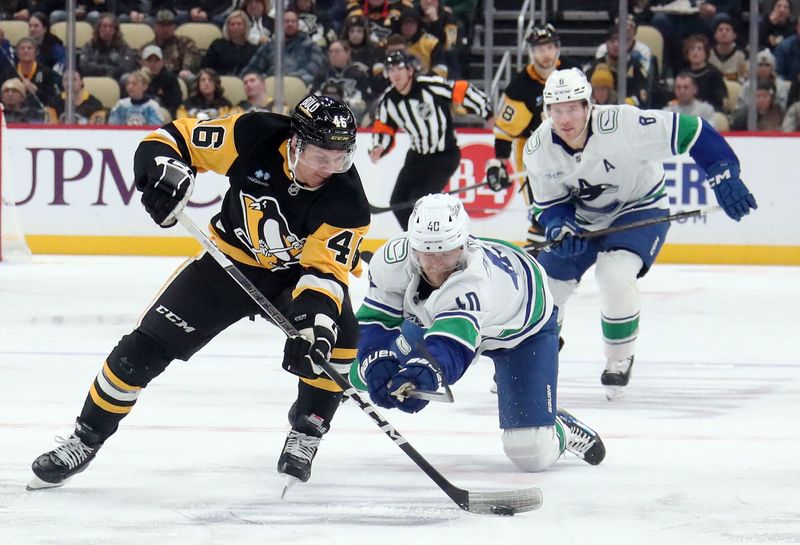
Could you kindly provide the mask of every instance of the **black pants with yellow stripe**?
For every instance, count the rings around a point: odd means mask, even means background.
[[[203,253],[183,264],[166,283],[133,332],[123,337],[108,357],[92,385],[79,418],[100,434],[105,439],[115,432],[119,423],[131,410],[143,388],[175,359],[187,360],[227,327],[243,318],[261,314],[261,310],[233,279],[207,254]],[[310,421],[319,425],[303,432],[318,435],[315,431],[327,429],[342,396],[341,390],[329,378],[299,379],[298,396],[294,409],[296,422]],[[278,309],[285,313],[291,300],[291,293],[300,275],[300,270],[268,271],[259,267],[237,266]],[[346,295],[338,322],[339,334],[330,362],[345,373],[355,356],[358,336],[358,325],[349,299]]]

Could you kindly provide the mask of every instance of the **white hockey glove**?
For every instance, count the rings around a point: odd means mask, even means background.
[[[180,161],[170,157],[160,156],[155,158],[155,165],[147,172],[148,184],[142,189],[143,194],[141,201],[151,218],[160,226],[164,228],[171,227],[177,223],[176,215],[184,209],[192,193],[194,184],[194,173],[191,168]]]

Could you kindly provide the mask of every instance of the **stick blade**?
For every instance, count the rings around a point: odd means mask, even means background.
[[[464,509],[472,513],[505,516],[511,516],[517,513],[530,511],[540,508],[543,502],[543,496],[541,490],[535,486],[527,489],[498,491],[469,491],[468,502]]]

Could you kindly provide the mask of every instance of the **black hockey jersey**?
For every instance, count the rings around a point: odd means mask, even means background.
[[[146,174],[157,156],[169,156],[179,159],[199,171],[212,171],[228,176],[231,185],[223,199],[221,210],[211,219],[210,230],[218,248],[238,263],[273,271],[295,268],[302,272],[292,294],[295,300],[304,293],[324,305],[326,314],[339,315],[347,290],[349,273],[360,274],[359,247],[370,223],[369,205],[355,166],[345,173],[335,174],[317,190],[302,189],[291,177],[287,159],[290,119],[283,115],[264,112],[251,112],[218,119],[180,119],[164,126],[145,137],[137,150],[134,163],[136,186],[141,189],[147,182]]]

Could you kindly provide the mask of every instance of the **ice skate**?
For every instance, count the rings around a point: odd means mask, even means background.
[[[296,430],[292,429],[287,436],[282,453],[278,461],[277,470],[286,477],[281,499],[283,499],[288,489],[298,482],[306,482],[310,478],[312,462],[315,456],[322,437],[311,436]]]
[[[605,457],[606,451],[602,440],[595,430],[592,429],[565,410],[559,409],[557,412],[557,417],[566,429],[568,434],[566,440],[567,441],[566,450],[577,456],[592,465],[597,465],[602,462]]]
[[[601,383],[606,387],[606,398],[610,401],[622,398],[624,394],[623,388],[628,385],[634,360],[634,356],[632,355],[622,360],[608,360],[606,367],[601,376]]]
[[[30,491],[42,489],[59,487],[63,485],[74,475],[83,471],[94,458],[102,443],[98,434],[88,426],[78,421],[74,433],[68,438],[56,437],[56,441],[61,444],[57,448],[41,455],[33,462],[32,467],[34,476],[26,488]]]

